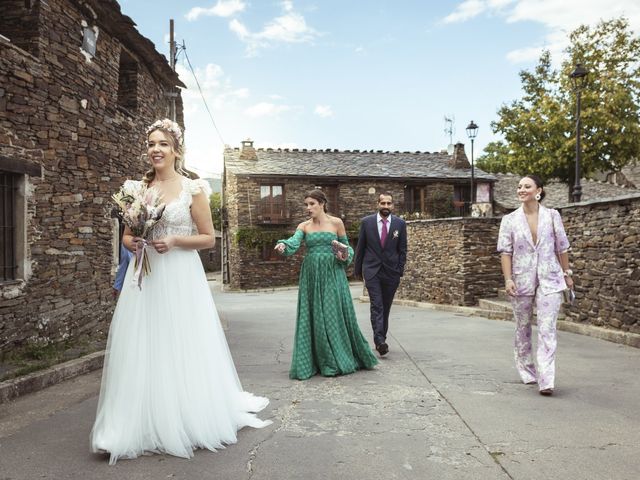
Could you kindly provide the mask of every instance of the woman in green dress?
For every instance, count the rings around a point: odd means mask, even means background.
[[[280,253],[286,256],[294,255],[304,241],[307,251],[300,273],[296,328],[291,366],[289,376],[293,379],[307,379],[318,373],[324,376],[334,376],[352,373],[359,369],[371,369],[378,363],[376,358],[359,328],[345,271],[353,258],[353,249],[349,246],[342,220],[327,214],[327,198],[321,190],[314,190],[306,194],[304,201],[310,219],[299,224],[294,235],[288,239],[278,241],[275,248]]]

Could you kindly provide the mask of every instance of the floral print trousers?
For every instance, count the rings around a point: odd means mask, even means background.
[[[516,367],[523,383],[538,383],[539,390],[554,389],[555,373],[555,356],[557,345],[557,339],[556,326],[558,314],[562,301],[562,294],[558,292],[544,295],[540,288],[536,288],[536,296],[524,296],[510,297],[516,325],[514,348]],[[532,321],[534,301],[536,306],[538,335],[536,359],[537,367],[534,363],[532,351]]]

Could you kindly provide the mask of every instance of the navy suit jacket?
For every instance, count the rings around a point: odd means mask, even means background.
[[[366,280],[375,277],[382,268],[391,276],[403,276],[406,261],[407,249],[407,234],[405,221],[395,215],[391,215],[391,221],[389,227],[389,232],[383,248],[381,244],[377,222],[377,213],[363,218],[361,223],[358,241],[355,253],[355,268],[354,272],[356,276],[362,277]]]

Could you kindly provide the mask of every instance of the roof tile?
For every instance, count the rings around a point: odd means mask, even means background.
[[[461,179],[469,179],[471,174],[470,168],[457,169],[450,167],[451,155],[446,153],[364,151],[354,150],[341,151],[329,149],[323,150],[291,149],[257,149],[257,160],[244,160],[240,158],[240,151],[236,148],[227,148],[224,153],[225,165],[227,170],[237,175],[304,176],[356,177],[371,178],[383,177],[390,178]],[[474,172],[475,178],[493,182],[497,180],[495,176],[476,168]]]

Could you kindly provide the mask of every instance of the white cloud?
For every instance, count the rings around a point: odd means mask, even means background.
[[[327,105],[317,105],[315,108],[314,113],[319,116],[324,118],[333,116],[333,112],[331,106]]]
[[[258,32],[251,32],[243,23],[236,19],[232,19],[229,23],[230,30],[236,34],[238,38],[247,44],[247,53],[250,57],[256,55],[260,49],[269,47],[278,43],[303,43],[310,42],[320,34],[307,24],[304,16],[294,11],[293,2],[289,0],[285,0],[281,4],[284,14],[277,17],[265,24],[262,30]]]
[[[206,89],[214,89],[219,88],[222,80],[223,74],[223,70],[219,65],[213,64],[207,64],[204,70],[204,79],[202,79],[202,86]]]
[[[512,63],[520,63],[535,62],[540,56],[545,47],[540,46],[538,47],[527,47],[519,49],[513,50],[507,53],[506,58]]]
[[[248,116],[254,118],[269,116],[276,116],[284,112],[291,110],[291,107],[286,105],[278,105],[273,103],[265,102],[261,102],[245,109],[244,113]]]
[[[250,36],[248,29],[240,22],[236,19],[230,20],[229,26],[230,30],[236,34],[242,40]]]
[[[218,0],[214,6],[205,8],[203,7],[193,7],[185,16],[186,20],[193,21],[202,16],[210,16],[229,17],[237,13],[245,10],[246,4],[241,0]]]
[[[443,23],[454,23],[467,21],[479,15],[487,10],[486,2],[482,0],[466,0],[459,4],[454,11],[443,19]]]
[[[232,94],[231,95],[237,98],[248,98],[249,96],[249,89],[247,88],[239,88],[230,93]]]
[[[293,11],[293,1],[291,0],[283,0],[282,3],[282,7],[284,11],[288,12]]]
[[[513,63],[523,63],[534,62],[538,60],[543,50],[547,50],[551,52],[552,58],[559,61],[562,54],[562,52],[567,45],[567,33],[564,31],[558,31],[547,34],[542,45],[526,47],[514,50],[507,53],[507,59]]]
[[[274,141],[266,140],[261,142],[256,141],[255,146],[258,148],[264,148],[285,149],[294,149],[299,148],[298,144],[294,142],[290,142]]]
[[[612,0],[605,2],[601,0],[564,0],[560,2],[552,0],[540,0],[536,2],[522,0],[518,0],[514,6],[508,13],[507,18],[508,22],[529,21],[541,23],[551,28],[560,29],[570,31],[582,24],[592,25],[604,19],[610,19],[624,15],[629,18],[631,26],[637,33],[640,28],[640,4],[635,0]]]
[[[307,25],[303,16],[296,13],[288,13],[288,14],[278,17],[265,26],[262,32],[256,34],[256,38],[271,41],[291,42],[291,43],[308,41],[312,39],[316,36],[316,32],[312,28]]]
[[[202,68],[196,68],[195,72],[202,90],[202,94],[206,100],[210,108],[219,109],[227,105],[232,104],[239,99],[245,99],[250,97],[250,90],[245,87],[234,87],[224,73],[223,68],[216,64],[211,63]],[[181,79],[188,88],[182,91],[182,95],[185,111],[205,110],[201,95],[197,84],[191,71],[181,64],[177,64],[176,69]]]
[[[222,167],[223,140],[220,139],[212,122],[192,73],[184,64],[178,63],[175,68],[181,79],[187,87],[181,91],[183,103],[185,122],[186,159],[187,167],[207,171],[220,171]],[[243,86],[233,85],[221,66],[213,63],[194,69],[204,97],[215,122],[226,142],[235,137],[238,133],[234,127],[238,122],[232,120],[238,117],[237,112],[244,108],[244,104],[251,95],[250,90]]]
[[[488,0],[488,4],[490,8],[497,9],[499,9],[505,7],[509,4],[517,0]]]
[[[526,22],[524,21],[539,23],[545,26],[549,31],[541,41],[540,45],[528,46],[508,52],[507,57],[511,62],[523,62],[537,59],[543,49],[550,50],[554,58],[568,45],[568,33],[582,24],[594,25],[600,21],[625,15],[628,18],[632,29],[637,33],[640,29],[640,3],[636,0],[611,0],[606,2],[599,0],[464,0],[448,15],[443,19],[443,23],[452,23],[468,21],[482,14],[502,17],[507,23]]]

